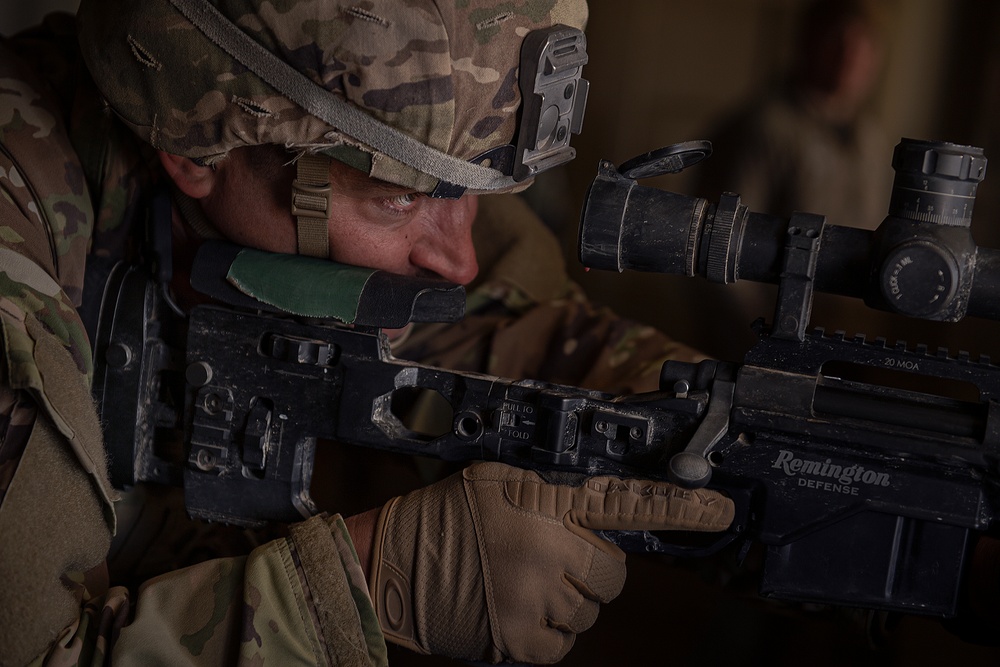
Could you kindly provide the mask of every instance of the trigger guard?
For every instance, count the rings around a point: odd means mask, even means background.
[[[655,534],[649,531],[597,531],[598,535],[612,543],[628,553],[656,553],[687,558],[698,557],[706,557],[717,553],[731,544],[742,535],[740,531],[729,531],[718,533],[718,539],[706,545],[695,546],[675,544],[662,540]]]

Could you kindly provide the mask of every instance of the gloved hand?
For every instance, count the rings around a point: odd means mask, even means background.
[[[608,602],[619,594],[625,581],[625,554],[616,546],[598,537],[592,530],[610,529],[719,531],[728,527],[735,513],[731,499],[709,490],[688,491],[667,483],[595,477],[576,487],[546,483],[538,474],[497,463],[481,463],[433,485],[390,501],[380,511],[374,542],[370,586],[379,621],[387,639],[420,652],[474,660],[550,663],[560,660],[572,647],[576,634],[589,628],[597,618],[599,602]]]

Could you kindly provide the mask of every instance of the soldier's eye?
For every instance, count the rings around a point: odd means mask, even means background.
[[[417,192],[413,192],[395,196],[384,200],[387,207],[394,211],[402,212],[406,212],[412,209],[424,194]]]

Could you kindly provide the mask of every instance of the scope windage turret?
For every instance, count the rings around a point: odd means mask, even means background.
[[[895,148],[892,163],[895,173],[888,214],[876,232],[870,288],[865,298],[869,305],[894,311],[905,315],[935,320],[956,321],[965,315],[971,292],[978,250],[969,230],[977,187],[985,176],[986,161],[981,148],[940,142],[903,139]]]
[[[923,319],[956,321],[966,314],[1000,320],[1000,251],[976,247],[969,228],[977,187],[985,175],[987,161],[981,148],[948,143],[902,139],[891,161],[896,172],[888,215],[875,233],[863,228],[823,225],[813,287],[820,291],[862,298],[868,305]],[[704,199],[641,186],[604,160],[586,198],[581,218],[579,254],[584,266],[619,271],[626,269],[703,277],[722,284],[742,280],[779,283],[785,248],[796,221],[749,211],[736,194],[726,193],[716,205]],[[634,175],[643,173],[633,165],[626,173]]]

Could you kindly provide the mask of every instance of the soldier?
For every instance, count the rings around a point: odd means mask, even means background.
[[[100,429],[89,392],[92,350],[78,313],[90,310],[101,289],[85,279],[104,259],[132,256],[154,187],[171,185],[175,278],[184,276],[192,248],[205,238],[221,237],[262,250],[310,254],[410,275],[434,274],[459,282],[471,282],[481,261],[489,274],[469,295],[473,319],[452,329],[428,327],[397,347],[425,360],[509,374],[620,385],[649,383],[665,353],[691,354],[653,332],[620,322],[586,303],[557,266],[537,268],[532,253],[558,246],[526,222],[527,210],[499,194],[523,186],[473,158],[512,141],[520,98],[517,85],[518,50],[526,33],[558,23],[582,28],[587,10],[581,1],[342,3],[310,0],[215,5],[203,0],[83,0],[78,17],[52,17],[44,28],[0,45],[0,313],[4,345],[0,365],[0,574],[6,582],[0,606],[0,660],[3,664],[101,662],[213,664],[264,660],[326,664],[384,664],[387,640],[414,650],[475,660],[553,662],[561,658],[625,581],[624,554],[591,530],[620,528],[722,530],[732,521],[732,504],[718,494],[674,495],[668,485],[590,479],[578,486],[561,486],[501,464],[480,464],[358,516],[316,516],[244,555],[206,561],[159,576],[133,592],[108,580],[105,560],[116,525],[119,493],[109,485]],[[295,220],[290,202],[300,185],[329,191],[323,218]],[[494,242],[477,257],[471,243],[474,219]],[[536,350],[515,348],[526,332],[545,343]],[[181,305],[191,295],[179,280],[174,286]]]

